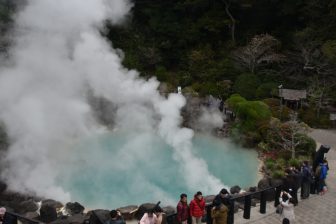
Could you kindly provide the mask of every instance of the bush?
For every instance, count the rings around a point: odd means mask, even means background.
[[[259,85],[259,81],[257,76],[253,74],[243,74],[239,76],[238,77],[234,84],[233,88],[235,92],[239,94],[243,97],[247,99],[255,99],[256,90]]]
[[[300,134],[298,137],[300,138],[301,142],[296,148],[296,151],[298,155],[310,155],[314,152],[316,151],[316,147],[317,147],[315,140],[308,136],[309,135],[304,134]]]
[[[276,160],[276,164],[281,167],[284,168],[286,167],[286,160],[283,158],[279,158]]]
[[[268,82],[270,83],[264,83],[259,86],[256,91],[256,96],[258,99],[262,99],[272,97],[276,89],[277,91],[277,84],[272,82]]]
[[[285,172],[282,170],[277,170],[272,173],[272,178],[276,179],[280,179],[284,177],[285,176]]]
[[[300,161],[296,159],[290,159],[288,162],[289,165],[293,167],[300,167]]]
[[[269,160],[265,162],[265,165],[267,169],[273,171],[275,167],[275,162],[273,160]]]

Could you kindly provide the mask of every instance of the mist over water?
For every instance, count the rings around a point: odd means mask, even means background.
[[[163,205],[175,205],[180,194],[185,191],[191,199],[195,192],[201,190],[205,194],[216,194],[220,189],[214,192],[209,192],[199,186],[190,186],[186,180],[189,173],[180,172],[181,166],[172,156],[172,148],[163,141],[165,140],[152,133],[133,134],[118,132],[113,132],[87,139],[75,147],[70,155],[71,161],[60,176],[59,181],[64,188],[70,192],[74,200],[84,203],[88,208],[115,208],[127,205],[161,201]],[[209,172],[231,187],[238,184],[242,187],[254,186],[258,178],[257,174],[258,166],[257,153],[253,150],[246,150],[228,141],[205,135],[196,134],[192,142],[194,155],[206,161]],[[194,174],[198,175],[198,167],[194,167]]]
[[[28,0],[26,7],[15,16],[16,23],[13,33],[13,42],[9,51],[9,58],[0,69],[0,119],[5,125],[10,141],[10,147],[6,155],[1,158],[1,176],[8,184],[10,189],[26,193],[32,193],[66,202],[72,200],[72,189],[68,188],[66,180],[94,172],[96,178],[104,179],[109,177],[99,175],[100,171],[120,174],[124,178],[131,178],[127,173],[137,164],[152,164],[154,159],[149,163],[147,155],[153,153],[156,138],[160,137],[170,150],[162,159],[172,160],[177,168],[178,176],[183,176],[188,192],[201,189],[205,192],[216,192],[225,185],[221,180],[210,172],[206,161],[194,153],[192,139],[194,134],[192,130],[181,127],[180,109],[185,105],[185,97],[171,93],[167,98],[161,97],[157,90],[159,84],[156,79],[144,80],[140,78],[138,72],[124,68],[121,64],[122,58],[100,34],[107,18],[114,24],[122,22],[132,7],[131,2],[126,0]],[[126,143],[117,152],[99,151],[93,145],[89,151],[84,147],[75,147],[82,141],[108,132],[105,127],[98,122],[88,101],[89,93],[98,98],[103,98],[113,104],[116,109],[113,114],[115,123],[114,129],[121,133],[127,133],[126,138],[122,137]],[[149,189],[156,198],[170,198],[165,189],[157,186],[154,179],[148,179],[146,173],[139,173],[134,177],[132,189],[125,189],[124,186],[113,185],[114,190],[118,187],[127,191],[139,193],[143,189]],[[103,188],[96,181],[95,189]],[[110,158],[118,158],[113,164]],[[158,159],[154,164],[161,164]],[[92,155],[88,161],[87,154]],[[149,170],[155,170],[155,165]],[[93,186],[83,186],[89,189]]]

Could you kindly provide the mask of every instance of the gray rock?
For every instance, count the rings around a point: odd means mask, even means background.
[[[85,223],[83,222],[87,219],[86,218],[83,214],[76,214],[72,216],[71,216],[67,219],[69,223],[76,224],[80,224]]]
[[[28,212],[24,214],[24,216],[30,219],[38,219],[39,218],[39,214],[36,212]]]
[[[167,215],[171,215],[176,213],[176,211],[175,207],[169,206],[164,207],[162,208],[163,212]]]
[[[57,214],[56,209],[53,205],[49,204],[42,204],[40,211],[40,220],[43,222],[47,223],[55,221],[57,218]]]
[[[240,187],[237,185],[234,186],[230,188],[230,193],[233,194],[239,193],[241,191],[241,187]]]
[[[76,202],[72,203],[73,202],[68,202],[67,204],[66,202],[65,208],[66,212],[71,216],[75,215],[76,214],[83,214],[83,212],[85,208],[80,203]]]
[[[38,207],[36,203],[32,200],[27,200],[29,201],[24,201],[19,204],[20,209],[21,210],[17,212],[21,214],[29,212],[33,212],[37,211]]]
[[[213,200],[215,199],[216,195],[208,195],[204,197],[204,199],[207,205],[208,204],[212,204]]]
[[[120,211],[122,215],[125,220],[130,220],[134,219],[134,215],[137,210],[138,210],[138,206],[136,205],[128,205],[130,206],[123,207],[116,209]]]
[[[134,217],[138,220],[140,220],[144,214],[145,213],[153,209],[154,208],[156,204],[152,203],[145,203],[141,205],[140,206],[137,211],[136,213],[135,211],[135,215]]]
[[[90,217],[90,224],[92,223],[93,224],[102,224],[98,222],[97,219],[103,223],[104,223],[111,218],[109,213],[111,212],[108,210],[98,209],[96,210],[89,211],[87,215]]]
[[[54,199],[47,199],[42,201],[42,206],[46,205],[56,208],[54,209],[59,209],[63,207],[63,204],[61,202],[53,200]]]
[[[271,187],[270,182],[271,181],[267,178],[265,178],[261,179],[258,183],[258,189],[261,190]]]

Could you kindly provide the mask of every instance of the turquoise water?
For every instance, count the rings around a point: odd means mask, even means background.
[[[188,194],[189,198],[195,193],[195,189],[203,191],[196,186],[189,186],[185,181],[185,173],[181,173],[180,164],[174,159],[172,150],[160,137],[146,133],[140,134],[110,133],[83,141],[79,146],[72,150],[74,154],[68,156],[70,165],[63,165],[63,173],[59,180],[65,190],[71,193],[73,201],[77,201],[89,208],[105,208],[110,209],[127,205],[161,201],[164,204],[175,205],[180,194],[184,192]],[[204,135],[196,135],[193,140],[193,155],[206,160],[210,173],[219,179],[227,186],[238,185],[244,187],[251,186],[256,184],[258,177],[257,173],[258,167],[257,153],[253,150],[244,149],[226,140]],[[206,194],[215,194],[219,192],[202,192]],[[197,178],[197,168],[195,172]]]

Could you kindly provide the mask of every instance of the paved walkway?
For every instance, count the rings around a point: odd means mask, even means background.
[[[336,224],[336,130],[329,131],[323,130],[314,130],[309,134],[318,142],[332,146],[329,152],[326,156],[329,162],[330,169],[328,173],[327,181],[328,189],[329,190],[324,196],[316,195],[311,195],[309,199],[304,200],[300,201],[298,206],[295,207],[295,213],[296,217],[295,224]],[[251,220],[244,220],[242,217],[242,211],[235,215],[235,223],[241,224],[245,223],[264,224],[273,224],[282,223],[280,220],[279,215],[275,213],[275,209],[272,205],[274,203],[268,203],[267,208],[267,214],[261,215],[258,211],[258,207],[253,209],[251,213]]]

